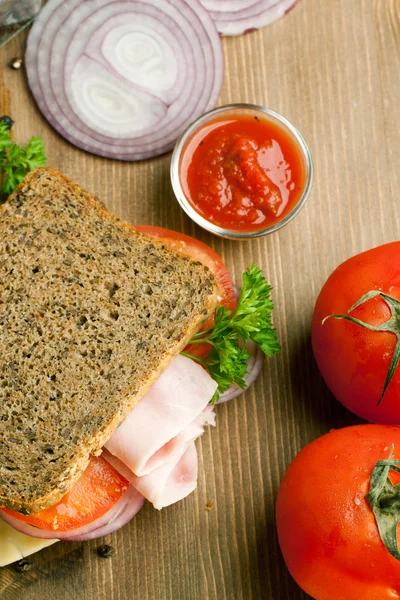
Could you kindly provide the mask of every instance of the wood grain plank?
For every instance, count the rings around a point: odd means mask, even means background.
[[[0,569],[0,595],[3,600],[34,600],[45,598],[88,600],[302,600],[307,598],[290,577],[280,554],[274,524],[274,503],[281,478],[289,462],[305,444],[331,428],[359,422],[333,399],[318,373],[310,346],[310,324],[315,299],[326,277],[343,259],[364,249],[399,237],[400,207],[399,153],[400,71],[400,6],[398,0],[300,0],[287,16],[268,28],[237,38],[223,38],[226,73],[220,104],[235,102],[261,103],[285,115],[299,128],[312,149],[315,171],[314,187],[306,207],[290,225],[270,236],[249,242],[233,242],[216,238],[199,228],[183,214],[173,196],[169,180],[169,155],[138,163],[123,163],[92,156],[68,144],[47,125],[30,97],[23,70],[15,72],[6,67],[9,58],[23,53],[24,33],[0,51],[0,111],[15,118],[14,135],[19,142],[26,142],[31,135],[43,135],[51,164],[67,173],[104,201],[111,210],[132,223],[148,223],[183,231],[208,243],[222,255],[237,283],[247,265],[254,261],[262,267],[274,287],[275,321],[283,351],[268,362],[254,387],[235,402],[218,407],[216,430],[206,432],[198,444],[200,466],[198,490],[188,499],[159,513],[147,505],[132,523],[117,534],[85,544],[57,544],[32,557],[32,570],[21,575],[12,567]],[[101,542],[112,543],[116,551],[112,559],[100,559],[95,550]],[[214,502],[211,511],[204,509],[208,501]]]

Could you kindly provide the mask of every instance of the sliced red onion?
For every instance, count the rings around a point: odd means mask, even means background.
[[[235,384],[231,386],[221,395],[216,404],[220,404],[230,400],[240,395],[253,383],[261,371],[264,361],[265,356],[261,349],[253,341],[249,340],[245,346],[250,354],[250,357],[247,362],[247,367],[248,371],[244,378],[247,387],[244,389]]]
[[[139,160],[164,153],[173,147],[175,141],[182,131],[203,112],[215,106],[221,89],[223,77],[223,56],[221,43],[213,21],[198,0],[84,0],[49,0],[42,9],[29,34],[26,56],[26,67],[30,88],[41,111],[53,127],[64,137],[76,146],[99,155],[122,160]]]
[[[144,497],[132,486],[129,486],[127,490],[110,510],[101,517],[89,524],[68,532],[61,532],[45,530],[31,525],[12,516],[0,510],[0,517],[16,530],[26,535],[42,539],[55,539],[67,541],[84,541],[101,537],[116,531],[128,523],[139,511],[142,507],[145,501]]]
[[[258,4],[260,0],[201,0],[202,5],[210,12],[216,11],[225,12],[235,12]]]
[[[226,36],[234,36],[258,29],[271,24],[283,16],[293,7],[297,0],[200,0],[202,4],[209,12],[216,25],[219,33]]]

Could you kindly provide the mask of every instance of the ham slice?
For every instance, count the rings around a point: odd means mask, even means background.
[[[146,474],[150,474],[168,461],[170,457],[182,448],[186,448],[189,442],[193,441],[203,434],[205,425],[211,425],[215,426],[215,416],[212,405],[208,405],[197,418],[182,431],[158,450],[147,462],[146,467]]]
[[[138,477],[147,475],[162,465],[179,449],[202,433],[204,424],[207,420],[203,414],[218,385],[202,367],[190,359],[179,355],[167,368],[141,401],[127,417],[104,447],[120,460]]]
[[[134,477],[132,482],[138,491],[150,501],[157,510],[170,505],[186,497],[196,488],[197,484],[198,465],[197,454],[194,441],[182,446],[175,454],[173,454],[165,464],[148,474],[142,477]]]
[[[216,383],[202,367],[186,357],[178,356],[157,381],[139,404],[128,416],[106,444],[103,455],[145,498],[152,502],[156,509],[160,509],[184,498],[196,488],[198,465],[194,441],[204,432],[205,425],[215,425],[215,417],[213,407],[209,403],[217,387]]]
[[[204,431],[204,425],[215,425],[214,407],[209,404],[196,419],[177,436],[157,452],[158,457],[157,468],[142,476],[135,475],[123,462],[106,450],[103,451],[103,457],[130,482],[132,486],[154,505],[158,509],[168,506],[186,497],[196,488],[198,467],[196,450],[194,442]]]
[[[155,508],[159,510],[176,502],[186,497],[196,488],[198,468],[197,454],[194,441],[191,441],[181,447],[171,455],[164,464],[146,475],[139,477],[135,475],[118,459],[106,451],[104,453],[104,458],[110,462],[131,484],[141,494],[152,503]]]

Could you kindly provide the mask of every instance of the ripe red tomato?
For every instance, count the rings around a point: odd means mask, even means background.
[[[130,484],[106,460],[101,457],[92,456],[88,466],[69,492],[57,504],[50,508],[30,516],[24,516],[4,508],[0,509],[16,518],[41,529],[62,532],[67,532],[91,523],[109,511],[127,489]]]
[[[135,227],[138,231],[162,238],[165,243],[175,250],[179,251],[204,264],[210,269],[219,284],[221,292],[220,304],[230,310],[235,310],[237,304],[231,278],[225,265],[219,255],[211,248],[202,242],[192,237],[175,231],[153,226],[140,225]],[[204,357],[209,353],[211,348],[209,344],[189,345],[185,350],[194,355],[200,357]],[[201,329],[205,330],[213,328],[214,318],[210,317]]]
[[[391,332],[372,331],[348,321],[330,318],[323,322],[324,318],[335,313],[345,314],[363,295],[372,290],[377,290],[400,300],[400,242],[394,242],[367,251],[353,257],[343,263],[333,272],[324,285],[316,302],[312,324],[312,346],[318,366],[328,386],[339,401],[354,413],[367,420],[381,423],[400,424],[400,368],[396,369],[381,401],[381,397],[397,341],[396,335]],[[383,297],[379,296],[365,302],[352,311],[351,316],[371,325],[377,326],[390,319],[391,311]]]
[[[277,498],[276,515],[279,542],[287,566],[292,576],[301,587],[316,600],[392,600],[400,598],[400,562],[385,547],[380,537],[374,514],[365,496],[370,490],[370,479],[372,471],[377,461],[388,458],[394,443],[393,458],[400,459],[400,427],[365,424],[333,431],[312,442],[298,454],[289,467],[282,481]],[[394,484],[399,481],[399,475],[394,479],[390,470],[390,476]],[[397,531],[397,545],[400,539]]]

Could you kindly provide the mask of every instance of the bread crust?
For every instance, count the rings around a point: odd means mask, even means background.
[[[132,225],[119,219],[75,183],[54,169],[46,167],[31,171],[0,209],[0,275],[6,283],[0,285],[0,358],[0,373],[4,381],[0,397],[3,405],[0,423],[0,506],[25,514],[34,514],[57,503],[74,484],[88,465],[91,455],[97,455],[115,430],[172,360],[185,346],[216,307],[219,289],[208,268],[166,247],[162,241],[136,231]],[[112,357],[104,364],[95,357],[91,371],[78,355],[74,366],[61,355],[62,349],[92,344],[95,356],[99,346]],[[130,341],[136,330],[144,331],[143,314],[150,310],[149,339]],[[26,355],[15,346],[15,340],[25,341],[22,330],[35,348]],[[73,424],[69,439],[64,438],[67,409],[78,423]],[[78,366],[82,372],[81,392],[71,394],[76,373]],[[48,306],[60,311],[61,296],[66,313],[48,321]],[[32,311],[31,330],[21,329],[19,318]],[[91,397],[84,373],[105,397]],[[97,345],[85,336],[93,330],[105,332]],[[102,272],[110,279],[109,297],[103,298]],[[159,306],[175,306],[162,320]],[[54,345],[54,326],[60,337],[59,356]],[[108,323],[110,311],[117,304],[115,323]],[[57,411],[48,399],[53,392],[62,395],[56,398]],[[41,363],[43,379],[32,382]],[[62,370],[57,375],[48,376],[56,363]],[[99,272],[98,280],[90,290],[90,278]],[[114,272],[117,281],[124,280],[123,288],[110,280]],[[63,419],[60,425],[54,422],[58,410]],[[51,440],[48,457],[45,448],[47,438]],[[41,347],[43,364],[35,352]],[[131,377],[124,372],[130,369],[137,374]],[[69,281],[75,270],[77,282]],[[92,317],[87,315],[88,305],[92,307]],[[169,289],[161,289],[164,280]],[[22,246],[17,241],[24,235]],[[47,347],[43,340],[52,340]]]

